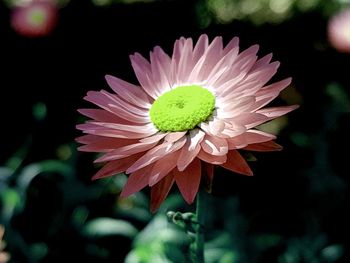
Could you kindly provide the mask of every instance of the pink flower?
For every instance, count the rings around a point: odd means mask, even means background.
[[[50,0],[32,0],[22,5],[14,7],[11,18],[11,24],[14,30],[18,33],[24,36],[31,37],[38,37],[48,35],[53,29],[56,25],[58,17],[58,8],[54,1]]]
[[[0,263],[7,263],[9,261],[10,257],[10,255],[6,252],[3,251],[3,250],[5,246],[3,239],[2,241],[4,234],[5,230],[3,226],[1,224],[0,226]]]
[[[350,52],[350,9],[348,9],[339,12],[331,18],[328,24],[328,37],[331,44],[334,48],[341,52]]]
[[[130,56],[131,63],[141,86],[134,85],[107,74],[106,79],[114,94],[104,90],[98,91],[89,91],[84,99],[98,106],[102,109],[79,109],[80,113],[93,119],[76,127],[87,134],[77,139],[83,145],[78,150],[104,153],[96,162],[107,163],[92,179],[97,179],[124,172],[130,176],[120,196],[126,197],[149,185],[151,189],[151,210],[155,211],[165,198],[175,182],[187,203],[192,203],[197,193],[202,176],[203,180],[210,183],[213,177],[214,164],[247,176],[253,174],[247,163],[238,150],[261,151],[274,151],[282,148],[274,142],[275,136],[255,129],[256,126],[294,110],[297,106],[263,108],[291,83],[290,78],[271,84],[266,84],[276,72],[279,66],[279,62],[270,62],[273,55],[269,54],[258,60],[257,55],[258,45],[253,46],[239,54],[238,38],[233,38],[225,48],[221,37],[216,37],[210,44],[206,35],[201,35],[194,47],[192,38],[181,38],[175,42],[172,58],[157,46],[150,54],[150,62],[137,53]]]

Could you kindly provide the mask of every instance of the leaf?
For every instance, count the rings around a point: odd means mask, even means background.
[[[206,249],[205,252],[205,262],[210,263],[234,263],[238,262],[239,257],[238,252],[233,251],[228,249],[216,248],[212,248],[210,249]]]
[[[5,167],[0,167],[0,181],[4,181],[13,174],[13,170],[9,168]]]
[[[171,223],[169,223],[167,219],[163,214],[159,214],[142,230],[137,237],[135,241],[135,246],[143,246],[147,244],[158,242],[165,243],[173,245],[184,245],[184,246],[188,245],[191,241],[190,237],[188,235]]]
[[[86,222],[86,218],[87,219],[89,214],[89,210],[85,207],[83,206],[79,206],[75,208],[72,214],[72,220],[75,225],[80,227],[82,225]]]
[[[322,249],[321,254],[324,259],[326,259],[327,262],[334,262],[342,257],[344,253],[344,248],[342,245],[338,244],[334,244],[334,245],[327,246],[326,248]]]
[[[41,102],[39,102],[35,104],[32,109],[32,113],[35,118],[37,121],[41,121],[44,120],[47,114],[47,108],[45,104]]]
[[[274,234],[264,234],[256,237],[255,240],[256,245],[262,249],[266,249],[268,248],[277,246],[281,242],[282,238],[281,236]]]
[[[206,247],[209,248],[227,248],[231,247],[233,243],[232,244],[232,239],[230,235],[228,233],[224,232],[223,233],[217,234],[217,236],[213,239],[207,242],[206,243]]]
[[[47,244],[46,244],[42,242],[40,243],[34,243],[30,245],[30,249],[32,257],[33,257],[38,260],[42,259],[48,254],[49,250]]]
[[[142,248],[142,249],[133,250],[127,255],[125,259],[125,263],[170,263],[174,261],[169,261],[165,256],[161,254],[157,254],[153,253],[150,251]]]
[[[20,195],[16,190],[9,188],[6,189],[1,191],[0,195],[2,202],[3,205],[2,210],[2,216],[7,219],[9,220],[12,216],[15,211],[22,205]]]
[[[57,173],[63,175],[68,175],[72,173],[72,168],[69,166],[59,161],[53,160],[47,160],[42,162],[38,163],[31,164],[25,167],[22,171],[18,178],[17,183],[19,187],[22,191],[25,191],[35,177],[42,173],[46,172]]]
[[[134,226],[127,222],[123,220],[119,220],[111,218],[104,218],[100,217],[102,218],[97,218],[90,221],[86,224],[83,230],[83,231],[87,236],[94,237],[102,237],[116,235],[123,236],[127,237],[131,239],[135,237],[138,232],[138,231]]]

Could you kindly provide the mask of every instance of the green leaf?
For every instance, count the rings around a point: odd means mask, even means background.
[[[19,192],[13,189],[9,188],[6,189],[1,191],[1,195],[0,196],[2,200],[3,205],[2,210],[2,216],[8,220],[12,217],[13,214],[16,210],[18,208],[21,206],[21,198]]]
[[[276,246],[281,242],[282,238],[281,236],[274,234],[264,234],[256,237],[255,240],[256,245],[262,249],[265,249]]]
[[[35,177],[42,173],[46,172],[57,173],[63,175],[67,175],[72,173],[72,168],[69,166],[59,161],[53,160],[47,160],[42,162],[38,163],[31,164],[25,167],[22,171],[18,178],[17,183],[21,190],[26,190],[27,188]]]
[[[238,253],[237,253],[234,251],[226,251],[221,258],[219,262],[220,263],[233,263],[238,262]]]
[[[88,217],[89,213],[89,211],[86,207],[82,206],[79,206],[75,208],[72,214],[72,219],[73,223],[77,226],[79,226],[83,225],[86,221]]]
[[[344,253],[344,248],[343,246],[338,244],[334,244],[334,245],[327,246],[326,248],[322,249],[321,254],[324,259],[328,262],[334,262],[342,257]]]
[[[186,233],[179,229],[171,223],[170,224],[165,216],[160,214],[161,215],[157,215],[137,237],[135,241],[136,246],[141,245],[148,244],[156,242],[167,243],[177,245],[188,245],[192,241]]]
[[[45,104],[41,102],[39,102],[35,104],[32,109],[33,116],[34,116],[36,120],[40,121],[44,120],[47,114],[47,108]]]
[[[30,246],[31,254],[35,259],[40,260],[38,259],[43,259],[47,254],[49,250],[47,244],[43,243],[35,243]]]
[[[0,181],[6,180],[9,177],[13,174],[13,170],[9,168],[5,167],[0,167]]]
[[[152,253],[153,252],[146,249],[142,249],[138,248],[137,250],[132,250],[126,257],[124,262],[127,263],[171,263],[174,261],[169,261],[164,255]]]
[[[238,255],[235,251],[231,251],[227,249],[218,248],[214,248],[208,249],[206,248],[204,252],[205,254],[205,262],[210,263],[233,263],[238,262]]]
[[[115,235],[123,236],[127,237],[131,239],[135,237],[138,232],[138,231],[134,226],[127,222],[123,220],[119,220],[111,218],[98,218],[90,221],[86,224],[83,230],[83,231],[87,236],[94,237],[101,237]]]

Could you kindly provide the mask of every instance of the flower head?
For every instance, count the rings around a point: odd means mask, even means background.
[[[350,52],[350,9],[348,9],[339,12],[331,18],[328,24],[328,37],[331,44],[334,48],[341,52]]]
[[[257,57],[258,46],[254,45],[239,54],[238,38],[234,38],[223,48],[222,37],[216,37],[210,44],[206,35],[201,35],[195,46],[191,38],[181,38],[174,43],[173,57],[169,57],[158,45],[150,54],[150,62],[137,53],[130,56],[131,63],[141,86],[134,85],[107,74],[106,79],[114,94],[104,90],[98,91],[89,91],[84,99],[98,106],[102,109],[82,109],[78,111],[93,120],[77,126],[86,134],[76,140],[85,145],[80,147],[80,151],[87,151],[105,153],[95,161],[107,164],[92,178],[101,178],[124,172],[130,176],[120,196],[126,197],[140,190],[148,184],[151,188],[151,210],[155,211],[166,197],[175,181],[187,203],[192,203],[197,193],[202,175],[203,181],[211,182],[213,175],[213,166],[217,165],[241,174],[252,175],[252,171],[238,150],[261,151],[272,151],[282,149],[279,145],[273,142],[276,136],[254,129],[256,126],[292,111],[297,106],[263,108],[290,84],[291,78],[267,85],[272,76],[276,73],[279,63],[271,61],[271,54],[259,59]]]
[[[53,29],[56,25],[58,17],[58,8],[56,3],[52,0],[30,0],[32,1],[26,2],[21,5],[14,7],[11,18],[11,24],[15,31],[24,36],[31,37],[38,37],[48,35]]]

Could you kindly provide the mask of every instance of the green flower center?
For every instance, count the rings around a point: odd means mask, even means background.
[[[188,86],[180,86],[161,95],[158,99],[154,101],[150,110],[150,117],[152,122],[160,131],[167,132],[183,131],[190,130],[202,122],[207,120],[212,113],[215,107],[215,97],[209,90],[197,85],[190,85]]]
[[[45,11],[43,9],[39,8],[37,8],[30,10],[30,12],[28,14],[28,20],[30,24],[34,26],[38,26],[42,25],[45,21],[47,17]]]

